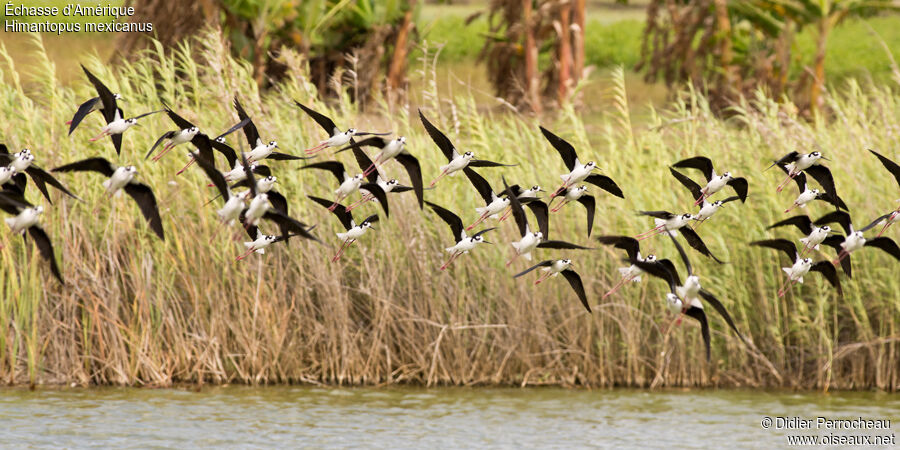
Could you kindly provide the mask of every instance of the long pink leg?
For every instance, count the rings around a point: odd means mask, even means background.
[[[171,150],[175,146],[170,142],[164,146],[164,147],[162,151],[151,159],[152,161],[156,162],[160,159]]]
[[[65,125],[71,125],[72,121],[73,120],[69,120],[65,122]]]
[[[569,202],[569,200],[565,199],[559,204],[559,205],[552,209],[551,208],[551,212],[557,212]]]
[[[850,254],[845,251],[847,250],[841,250],[837,259],[833,261],[832,260],[833,265],[838,266],[841,262],[844,259]]]
[[[618,291],[626,282],[630,281],[635,277],[631,276],[626,276],[621,279],[611,290],[603,295],[604,299]]]
[[[664,227],[661,227],[656,229],[650,234],[637,238],[638,241],[642,241],[646,239],[648,239],[654,236],[662,233],[666,231]]]
[[[655,232],[661,228],[664,227],[664,224],[660,224],[652,229],[643,233],[641,233],[635,236],[636,237],[638,237],[650,234]]]
[[[341,247],[337,254],[335,255],[331,261],[331,262],[335,262],[339,260],[340,258],[344,253],[347,248],[355,242],[355,240],[349,240],[344,242]]]
[[[445,169],[439,176],[430,183],[429,187],[434,187],[437,182],[447,174],[447,170]]]
[[[706,188],[701,189],[701,194],[700,198],[695,201],[694,206],[699,205],[709,196],[705,193],[707,192]]]
[[[333,203],[328,209],[330,211],[334,211],[338,205],[340,201],[341,201],[347,196],[345,195],[341,195],[335,199]]]
[[[314,147],[305,150],[306,155],[312,155],[317,153],[325,149],[327,145],[328,144],[324,141]]]
[[[535,285],[539,284],[547,279],[551,275],[551,271],[546,271],[545,273],[541,275],[541,277],[534,282]]]
[[[108,131],[105,130],[103,131],[95,137],[90,139],[91,142],[94,142],[104,137],[109,135]]]
[[[693,230],[697,230],[707,219],[703,219],[698,222],[693,226],[692,227]]]
[[[456,252],[440,267],[440,270],[445,271],[448,267],[461,253],[457,252]]]
[[[508,207],[498,221],[502,222],[502,221],[506,220],[511,213],[512,212],[512,208],[510,207]]]
[[[886,230],[892,223],[890,219],[890,217],[887,221],[887,222],[880,231],[876,237],[881,237],[882,235]]]
[[[379,153],[376,157],[375,161],[371,164],[369,168],[367,168],[363,175],[367,177],[367,176],[371,174],[371,172],[377,169],[378,165],[382,163],[382,161],[383,153]]]
[[[791,207],[785,210],[785,213],[788,213],[798,206],[799,206],[799,204],[795,202]]]
[[[355,208],[367,202],[372,200],[374,198],[372,194],[365,194],[361,199],[345,208],[345,211],[348,212],[352,211]]]
[[[792,287],[796,282],[795,280],[792,280],[789,276],[782,285],[778,292],[778,297],[783,297],[786,293],[786,291]]]
[[[518,252],[514,249],[512,249],[513,256],[512,257],[509,261],[506,262],[506,267],[508,267],[520,256]]]
[[[813,249],[807,244],[805,244],[804,247],[803,251],[801,251],[800,255],[803,256],[807,254],[807,252],[811,251]]]
[[[180,170],[176,173],[176,175],[180,175],[182,173],[192,165],[193,165],[195,161],[196,161],[194,157],[191,157],[190,161]]]
[[[215,240],[214,239],[218,234],[221,229],[225,227],[225,224],[220,222],[215,228],[213,233],[210,237],[208,241],[208,244],[213,244],[211,243]]]
[[[483,213],[477,221],[465,229],[469,231],[482,222],[487,218],[487,213]]]
[[[254,247],[250,247],[245,253],[235,259],[236,262],[239,261],[243,260],[256,250],[256,248]]]
[[[565,182],[548,198],[552,199],[557,196],[563,191],[569,187],[569,184],[570,178],[567,178]]]
[[[790,174],[776,187],[776,192],[780,193],[784,188],[788,181],[795,177],[797,175],[795,174]]]

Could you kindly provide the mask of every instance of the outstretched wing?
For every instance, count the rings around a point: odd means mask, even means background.
[[[681,232],[691,247],[720,264],[724,264],[724,262],[720,260],[710,252],[706,245],[695,231],[688,227],[682,227]]]
[[[591,235],[594,219],[596,208],[596,203],[594,197],[589,195],[583,195],[576,200],[583,205],[586,209],[587,213],[587,233],[588,237]]]
[[[419,110],[418,110],[421,122],[432,139],[444,155],[451,162],[454,156],[455,148],[447,136],[426,119],[420,108]]]
[[[345,206],[338,204],[331,212],[335,215],[347,231],[353,227],[353,221],[351,213],[347,212]],[[308,195],[307,197],[317,203],[326,208],[330,208],[333,203],[332,201],[317,197]]]
[[[852,231],[852,225],[850,216],[846,211],[835,210],[821,217],[814,222],[815,225],[819,226],[831,223],[839,223],[844,230],[849,235]]]
[[[394,158],[406,169],[417,198],[420,208],[423,208],[424,196],[424,188],[422,179],[421,168],[418,160],[414,156],[405,153],[401,153]]]
[[[829,282],[832,286],[836,288],[839,295],[843,295],[841,284],[836,268],[830,261],[820,261],[811,265],[810,270],[821,273]]]
[[[326,161],[322,162],[312,163],[300,168],[303,169],[320,169],[325,170],[330,172],[334,175],[338,182],[338,184],[342,184],[345,180],[346,171],[345,170],[343,164],[337,161]]]
[[[90,113],[100,100],[100,97],[94,97],[89,99],[80,105],[78,109],[75,113],[70,123],[69,135],[71,135],[83,119]]]
[[[536,264],[521,272],[513,276],[514,278],[518,278],[540,267],[546,267],[551,266],[554,262],[554,260],[546,260]]]
[[[161,240],[164,240],[164,234],[160,215],[155,197],[150,187],[143,183],[131,182],[124,187],[125,192],[135,200],[139,207],[142,214],[148,222],[151,229]]]
[[[233,102],[240,121],[250,120],[243,128],[246,137],[250,148],[256,148],[257,142],[261,140],[257,128],[244,109],[237,96],[236,95]]]
[[[118,109],[114,95],[111,92],[104,84],[82,65],[82,69],[94,87],[98,94],[99,98],[102,103],[103,107],[102,111],[107,124],[115,120],[115,116]]]
[[[294,99],[295,104],[300,108],[325,130],[329,137],[334,136],[339,130],[333,121],[333,120],[322,114],[317,112],[295,100]]]
[[[683,174],[677,171],[670,167],[669,169],[671,174],[685,187],[691,192],[692,198],[698,200],[702,195],[701,190],[702,190],[701,186]]]
[[[577,157],[576,151],[572,145],[558,136],[541,126],[540,129],[544,136],[557,151],[563,160],[566,167],[570,171],[574,169],[576,163]]]
[[[545,240],[536,246],[540,248],[558,249],[581,250],[590,250],[593,248],[586,247],[571,243],[563,241],[555,240]]]
[[[569,283],[571,287],[578,297],[585,309],[590,313],[592,312],[587,300],[583,284],[580,276],[574,270],[568,269],[564,269],[561,273]]]
[[[372,194],[382,207],[385,213],[385,217],[389,217],[389,208],[388,203],[387,196],[383,188],[376,183],[367,183],[360,186],[360,190],[365,190]]]
[[[691,306],[683,312],[685,315],[695,319],[700,323],[701,329],[701,333],[704,343],[707,361],[709,361],[711,356],[710,337],[710,331],[706,315],[703,309],[697,307]]]
[[[899,188],[900,186],[900,165],[882,155],[875,151],[870,149],[869,151],[877,157],[888,171],[892,174],[897,182]]]
[[[806,215],[797,215],[781,221],[780,221],[766,228],[770,229],[783,226],[791,225],[795,226],[807,235],[811,233],[813,229],[811,219]]]
[[[875,247],[880,249],[892,256],[896,259],[900,261],[900,248],[895,241],[885,236],[880,236],[882,237],[878,237],[866,240],[865,246]]]
[[[93,157],[71,163],[51,169],[52,172],[66,172],[87,171],[91,171],[100,173],[107,177],[111,177],[116,169],[114,165],[107,160],[101,157]]]
[[[440,206],[430,202],[425,202],[439,217],[449,225],[455,242],[459,242],[462,238],[464,232],[462,220],[454,213]]]
[[[592,174],[585,178],[585,182],[595,185],[615,196],[620,198],[624,198],[623,192],[611,178],[600,174]]]
[[[748,245],[765,247],[781,251],[786,254],[792,263],[796,260],[798,252],[795,244],[789,240],[783,239],[772,239],[770,240],[761,240],[752,242]]]
[[[714,172],[713,164],[709,158],[701,156],[695,156],[697,157],[688,158],[680,161],[674,164],[673,167],[682,168],[692,168],[700,170],[704,175],[708,183],[712,179]]]
[[[636,260],[640,251],[640,244],[638,240],[629,236],[619,235],[621,236],[599,236],[595,238],[599,243],[606,245],[611,245],[618,249],[625,250],[629,260]]]
[[[733,178],[727,182],[734,190],[738,197],[740,198],[741,202],[745,202],[748,194],[749,185],[747,179],[742,177],[736,177],[738,178]]]
[[[39,252],[43,258],[49,262],[51,271],[61,284],[65,284],[59,269],[54,255],[54,251],[51,242],[49,238],[42,228],[38,226],[32,226],[28,228],[28,232],[38,248]]]
[[[738,330],[732,318],[724,306],[714,295],[703,289],[699,291],[700,296],[716,310],[723,318],[729,326],[744,343],[749,346],[748,342]]]

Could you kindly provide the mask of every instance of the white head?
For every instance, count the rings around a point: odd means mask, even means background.
[[[469,160],[473,159],[475,155],[474,154],[474,153],[470,151],[466,151],[462,156],[464,159]]]
[[[722,207],[724,204],[724,202],[720,200],[716,200],[718,201],[713,202],[713,206],[717,208]]]
[[[348,136],[353,136],[357,133],[357,129],[353,128],[350,128],[344,133]]]
[[[264,235],[263,238],[268,244],[274,243],[277,238],[277,236],[271,235]]]
[[[685,221],[689,221],[693,219],[694,217],[692,214],[688,213],[684,214],[682,214],[681,219]]]
[[[223,136],[222,136],[215,138],[215,140],[218,143],[222,143],[222,144],[226,143],[225,137]]]
[[[395,179],[390,179],[392,180],[389,180],[385,183],[387,187],[388,186],[395,187],[399,185],[399,181]]]
[[[596,168],[596,163],[592,161],[588,161],[584,166],[586,170],[592,171],[593,170]]]
[[[113,98],[118,101],[119,100],[124,100],[124,99],[119,93],[115,93],[114,95],[113,93]]]
[[[574,189],[575,193],[576,193],[580,195],[587,191],[588,187],[585,185],[581,185]]]
[[[812,259],[810,258],[804,258],[800,261],[805,265],[811,265],[812,263]]]
[[[127,166],[125,166],[125,170],[127,173],[136,174],[137,174],[137,170],[135,166],[131,165]]]
[[[17,171],[16,170],[14,166],[10,165],[8,166],[0,166],[0,172],[9,172],[12,174],[10,175],[15,175]]]
[[[353,178],[353,180],[358,182],[363,180],[364,179],[364,175],[361,173],[356,175]]]
[[[539,241],[543,239],[543,235],[542,232],[538,231],[538,232],[533,233],[533,236]]]
[[[368,221],[364,222],[360,225],[361,228],[366,229],[372,228],[372,223]]]
[[[195,134],[199,132],[199,131],[198,127],[194,126],[193,126],[188,129],[188,133],[191,134]]]
[[[652,262],[656,261],[656,256],[653,254],[649,254],[644,258],[644,262]]]
[[[481,243],[485,242],[482,236],[480,235],[478,235],[471,238],[470,237],[471,242],[476,243]]]
[[[396,139],[396,140],[398,143],[402,145],[405,144],[406,140],[405,136],[401,136]]]
[[[810,192],[811,193],[817,196],[821,193],[820,192],[818,189],[811,189]]]
[[[31,208],[33,212],[37,215],[39,215],[43,214],[44,210],[43,206],[39,205],[32,208]]]
[[[276,181],[277,183],[277,177],[273,176],[268,176],[264,178],[263,181],[267,183],[274,184]]]
[[[278,148],[277,142],[274,140],[273,140],[268,143],[268,147],[273,148]]]
[[[136,125],[137,123],[137,119],[135,118],[129,118],[125,120],[125,123],[129,125]]]
[[[824,225],[818,229],[820,230],[820,231],[825,233],[829,233],[832,231],[830,226],[826,225]]]
[[[815,152],[811,152],[808,156],[812,158],[816,158],[817,159],[822,157],[822,153],[818,151],[813,151]]]
[[[729,180],[733,178],[731,173],[726,171],[720,176],[724,179],[725,179]]]

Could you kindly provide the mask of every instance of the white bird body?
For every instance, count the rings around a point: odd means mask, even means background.
[[[694,216],[694,220],[701,221],[707,220],[715,214],[724,203],[720,201],[708,202],[704,200],[701,207],[700,211]]]
[[[801,208],[805,208],[808,203],[816,199],[819,195],[818,189],[807,189],[798,196],[794,203]]]
[[[113,173],[113,175],[102,183],[108,195],[111,196],[117,193],[125,186],[132,181],[134,177],[137,173],[137,169],[133,166],[123,166],[117,168]]]
[[[272,190],[278,179],[274,176],[267,176],[256,181],[256,189],[258,193],[266,193]]]
[[[259,194],[252,199],[245,215],[245,223],[252,225],[257,225],[262,216],[271,208],[271,205],[266,194]]]
[[[12,177],[16,175],[17,171],[11,164],[10,166],[6,166],[0,167],[0,185],[7,184],[12,178]]]
[[[576,201],[580,198],[586,193],[588,188],[585,184],[580,186],[570,186],[566,191],[564,195],[565,200],[570,201]]]
[[[808,258],[800,258],[799,254],[796,260],[792,267],[783,267],[782,269],[788,276],[792,282],[803,283],[803,276],[808,273],[812,265],[812,259]]]
[[[692,304],[694,299],[695,300],[701,288],[699,278],[695,275],[690,275],[685,280],[684,284],[676,287],[676,294],[683,299],[691,301]]]
[[[270,155],[274,150],[277,146],[276,140],[271,141],[267,144],[262,142],[261,140],[257,140],[256,146],[249,152],[244,154],[244,155],[248,162],[252,162],[257,161],[264,159]]]
[[[462,239],[453,246],[445,249],[448,252],[452,254],[465,254],[476,247],[478,244],[483,242],[483,238],[481,236],[467,237],[463,231],[462,235]]]
[[[820,244],[826,239],[828,235],[831,230],[829,226],[815,227],[807,237],[799,239],[807,248],[815,250],[819,250]]]
[[[542,190],[540,186],[536,185],[528,189],[521,192],[516,198],[522,199],[529,198],[536,198]]]
[[[244,166],[240,162],[236,162],[234,168],[230,171],[222,174],[227,182],[231,183],[243,181],[246,177],[246,174],[244,170]],[[250,163],[251,171],[258,165],[255,163]]]
[[[403,152],[405,143],[405,137],[399,137],[399,138],[392,140],[382,149],[378,158],[376,159],[383,163],[397,156]]]
[[[550,274],[542,278],[551,277],[555,277],[565,270],[571,267],[571,260],[567,259],[563,259],[559,260],[556,260],[549,266],[540,269],[544,272],[550,272]]]
[[[42,206],[37,206],[23,209],[17,216],[5,219],[5,223],[11,228],[12,233],[17,234],[24,234],[25,230],[37,224],[40,216],[44,211]]]
[[[667,307],[672,314],[680,314],[683,310],[683,303],[681,299],[676,295],[670,292],[666,294]]]
[[[733,179],[732,175],[728,172],[726,172],[721,175],[716,175],[714,170],[712,176],[710,180],[706,186],[703,191],[707,197],[721,190],[727,185],[729,181]]]
[[[345,179],[338,188],[333,192],[340,198],[345,197],[349,195],[358,190],[360,186],[363,182],[364,178],[363,174],[358,174],[352,177],[345,177]]]
[[[356,129],[351,128],[346,131],[342,132],[338,129],[336,127],[333,131],[332,136],[325,140],[320,143],[320,145],[324,144],[324,146],[329,147],[338,147],[343,146],[349,143],[351,139],[356,133]]]
[[[257,232],[257,239],[251,242],[244,242],[244,246],[250,251],[254,251],[260,254],[265,254],[265,248],[276,240],[276,236],[270,235],[265,235],[258,231]]]
[[[137,124],[137,119],[133,118],[126,119],[122,118],[117,109],[114,120],[101,129],[103,132],[109,135],[121,134],[128,130],[128,129]]]
[[[239,216],[245,205],[244,201],[249,191],[246,191],[237,195],[231,195],[222,208],[216,211],[222,223],[231,226],[238,220]]]
[[[356,225],[355,222],[351,222],[352,226],[350,229],[343,233],[336,233],[338,238],[343,241],[353,241],[358,239],[365,234],[366,230],[370,228],[370,224],[367,222],[360,225]]]
[[[596,165],[593,161],[583,164],[576,158],[575,160],[575,164],[572,170],[569,174],[561,175],[560,177],[565,183],[566,187],[582,182],[589,176],[596,167]]]
[[[189,127],[191,128],[181,130],[174,135],[170,138],[168,146],[169,148],[189,142],[198,134],[199,130],[197,127]]]
[[[642,279],[641,275],[645,273],[643,269],[640,268],[636,265],[632,265],[628,267],[622,267],[618,268],[619,273],[623,278],[628,279],[633,282],[640,282]],[[656,257],[653,255],[649,255],[645,258],[642,258],[640,253],[638,252],[636,256],[638,261],[647,262],[651,262],[656,260]]]
[[[532,257],[531,253],[542,241],[543,236],[542,232],[532,233],[526,223],[526,232],[520,241],[511,243],[517,255],[523,256],[526,260],[531,261]]]
[[[673,236],[677,236],[677,230],[685,226],[695,217],[691,214],[680,214],[668,219],[655,218],[654,221],[656,227],[662,226],[666,231],[670,232]]]
[[[796,161],[786,164],[785,167],[791,176],[795,175],[802,171],[807,169],[818,162],[822,157],[821,152],[810,152],[812,153],[801,155]]]
[[[476,211],[479,215],[493,218],[507,207],[509,206],[510,202],[509,198],[499,197],[492,193],[492,202],[484,207],[476,207]]]
[[[23,150],[12,155],[12,160],[9,166],[17,172],[15,173],[19,173],[23,172],[31,166],[34,160],[34,155],[27,149],[23,149]]]
[[[453,153],[453,157],[448,164],[439,167],[440,170],[447,175],[452,176],[456,174],[459,171],[468,166],[469,162],[474,158],[474,152],[466,152],[460,155],[454,148]]]
[[[864,247],[867,240],[860,231],[854,231],[850,233],[840,245],[845,252],[849,254]]]

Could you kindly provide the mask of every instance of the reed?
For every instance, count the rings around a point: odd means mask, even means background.
[[[731,204],[699,230],[711,249],[730,264],[717,265],[694,252],[689,253],[705,285],[725,303],[754,347],[746,348],[712,312],[713,361],[705,361],[698,327],[691,320],[673,327],[664,305],[664,284],[656,280],[628,286],[604,302],[600,297],[616,281],[621,255],[606,248],[566,255],[540,250],[537,258],[573,257],[595,311],[587,315],[561,278],[534,286],[529,279],[514,280],[503,265],[516,232],[509,222],[490,238],[497,246],[484,246],[458,260],[446,274],[438,271],[450,233],[431,211],[419,211],[411,194],[392,196],[391,214],[335,264],[328,262],[336,247],[337,221],[304,194],[326,196],[334,186],[328,176],[299,170],[295,163],[272,163],[295,218],[314,224],[323,244],[295,241],[239,263],[232,262],[243,247],[226,233],[210,246],[207,242],[217,223],[199,170],[173,175],[185,163],[183,148],[154,165],[141,159],[156,137],[172,126],[160,116],[127,133],[119,163],[137,163],[141,178],[156,190],[166,231],[166,242],[154,238],[129,199],[103,200],[100,176],[81,174],[61,177],[84,203],[56,195],[42,222],[54,242],[67,285],[55,283],[33,246],[4,232],[0,238],[0,377],[8,383],[59,383],[161,386],[177,383],[482,384],[614,386],[732,386],[898,390],[900,380],[900,264],[877,250],[854,254],[854,280],[843,278],[845,297],[839,298],[815,275],[780,300],[776,295],[784,264],[772,252],[746,246],[749,241],[779,235],[796,240],[795,231],[767,232],[764,227],[780,219],[793,194],[773,192],[781,173],[763,170],[772,158],[793,149],[821,148],[830,157],[840,193],[860,223],[895,206],[896,188],[866,148],[878,148],[894,159],[900,106],[889,86],[848,83],[826,97],[833,117],[811,122],[798,119],[789,102],[776,102],[761,94],[736,107],[731,120],[714,118],[701,94],[689,92],[641,121],[632,119],[620,70],[610,82],[610,112],[594,123],[584,123],[570,107],[539,119],[483,109],[464,90],[447,97],[432,83],[426,114],[458,144],[487,159],[522,163],[519,167],[481,171],[497,187],[502,172],[509,181],[554,187],[563,164],[538,131],[539,122],[570,140],[625,189],[625,201],[600,193],[594,234],[638,234],[651,224],[632,212],[641,209],[683,210],[691,201],[666,171],[668,163],[702,153],[751,181],[750,199],[744,205]],[[158,48],[112,72],[94,58],[83,63],[127,99],[124,108],[135,113],[158,108],[160,97],[205,130],[220,130],[237,120],[229,101],[237,93],[261,130],[275,130],[281,148],[296,153],[321,139],[321,130],[292,105],[293,98],[333,115],[339,125],[396,132],[407,136],[408,148],[421,159],[427,182],[443,159],[420,125],[413,108],[382,105],[373,113],[361,113],[345,98],[328,106],[318,101],[299,55],[282,54],[292,76],[272,91],[258,92],[249,63],[232,59],[217,36],[209,35],[169,56]],[[113,158],[111,144],[86,142],[99,125],[99,117],[89,117],[70,139],[63,124],[79,101],[94,95],[86,82],[61,86],[48,59],[26,86],[17,81],[19,70],[0,46],[0,60],[9,63],[0,87],[1,140],[12,148],[31,147],[45,169],[95,154]],[[479,198],[464,177],[445,179],[425,196],[473,221]],[[584,210],[574,205],[551,217],[552,237],[586,244]],[[657,255],[674,256],[672,244],[658,237],[647,244]],[[404,172],[392,162],[385,170],[408,185]],[[827,211],[823,205],[810,206],[815,217]],[[354,164],[346,152],[337,157]]]

